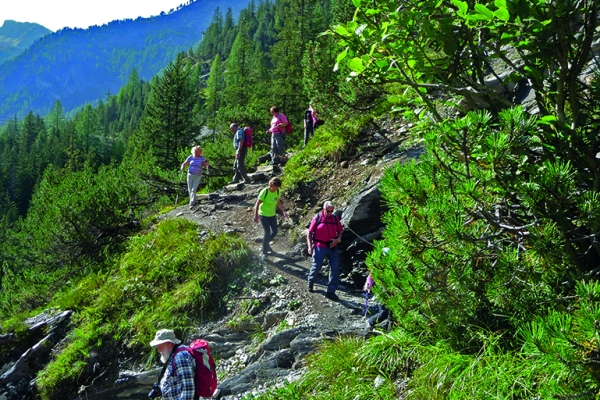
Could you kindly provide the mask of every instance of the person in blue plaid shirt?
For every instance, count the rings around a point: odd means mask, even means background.
[[[154,340],[149,344],[157,349],[161,356],[161,362],[168,363],[160,384],[163,400],[189,400],[198,399],[195,395],[195,390],[194,379],[196,367],[195,358],[187,351],[176,351],[182,341],[176,338],[173,330],[165,329],[157,331]]]

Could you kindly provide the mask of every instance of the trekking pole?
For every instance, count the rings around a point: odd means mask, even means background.
[[[366,296],[365,309],[364,316],[367,317],[369,305],[369,300],[370,290],[374,283],[372,276],[369,274],[365,283],[365,298]]]
[[[181,183],[183,172],[184,171],[180,171],[179,177],[179,181],[177,186],[176,189],[177,195],[176,193],[176,198],[174,207],[176,208],[178,203],[179,188]]]

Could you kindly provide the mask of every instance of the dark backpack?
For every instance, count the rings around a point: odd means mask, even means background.
[[[176,354],[182,351],[187,351],[194,357],[196,364],[196,370],[194,378],[195,390],[195,394],[200,397],[212,397],[217,387],[218,382],[216,372],[216,365],[210,351],[208,342],[202,339],[197,339],[192,342],[189,347],[181,346],[176,349],[172,359],[172,369],[175,370],[174,360]]]
[[[316,219],[315,228],[320,224],[322,216],[322,212],[320,212],[316,215]],[[335,214],[332,214],[332,215],[334,218],[335,224],[337,224],[339,220],[339,216]]]
[[[243,130],[244,130],[245,137],[244,142],[244,147],[248,148],[252,147],[253,143],[253,131],[251,127],[250,126],[246,126]]]

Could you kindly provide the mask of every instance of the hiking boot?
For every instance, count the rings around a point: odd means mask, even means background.
[[[330,292],[327,292],[325,296],[327,298],[333,301],[337,301],[336,302],[340,300],[338,296],[334,293]]]
[[[308,283],[308,292],[313,293],[314,291],[313,283]]]
[[[267,255],[266,253],[261,251],[259,254],[259,258],[262,260],[266,260],[267,259]]]
[[[233,180],[228,183],[229,185],[241,183],[240,182],[239,180]]]

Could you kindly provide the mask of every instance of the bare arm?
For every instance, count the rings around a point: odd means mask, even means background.
[[[254,221],[257,222],[258,222],[258,213],[259,207],[262,202],[260,199],[257,199],[255,206],[254,215]]]

